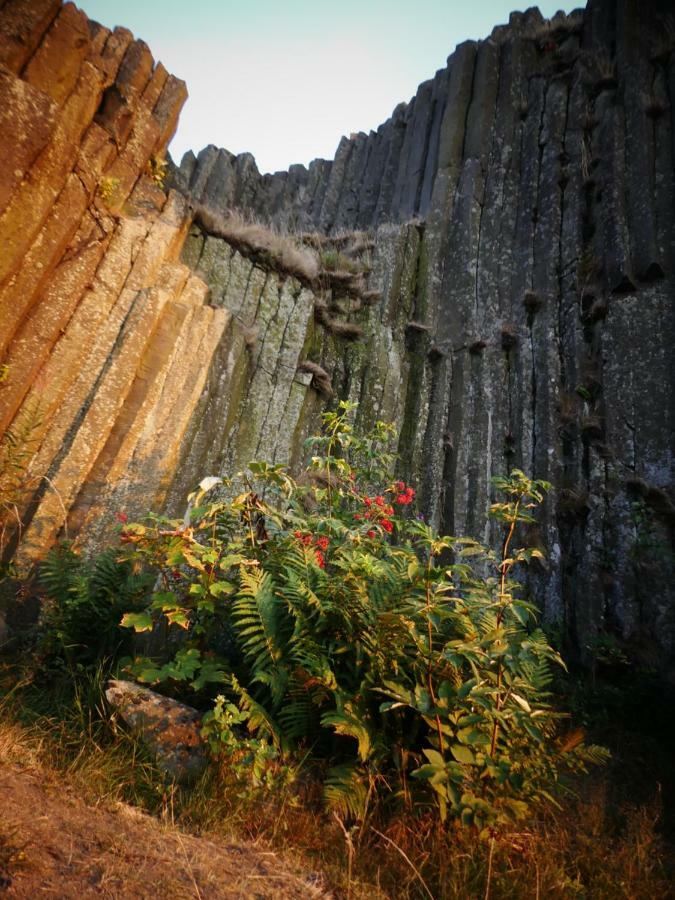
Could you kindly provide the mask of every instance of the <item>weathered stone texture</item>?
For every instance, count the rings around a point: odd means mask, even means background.
[[[326,404],[342,396],[359,401],[358,425],[382,418],[397,422],[401,474],[416,483],[425,515],[445,531],[496,541],[489,519],[490,478],[515,466],[555,484],[540,525],[526,539],[548,551],[549,565],[532,576],[530,588],[550,622],[559,622],[579,658],[604,630],[616,634],[639,660],[674,666],[675,606],[672,574],[675,297],[675,42],[667,23],[670,1],[591,0],[586,10],[544,21],[536,9],[514,14],[485,41],[466,43],[374,132],[342,138],[335,159],[261,176],[252,156],[210,147],[182,159],[168,197],[142,175],[147,159],[169,140],[185,92],[127,31],[86,27],[71,4],[9,0],[0,10],[0,140],[15,130],[26,136],[8,146],[0,179],[0,352],[10,375],[0,387],[0,427],[16,424],[39,403],[43,419],[38,431],[19,559],[33,561],[60,535],[80,533],[95,547],[106,539],[116,510],[139,516],[148,506],[182,513],[185,495],[206,475],[232,475],[253,456],[297,464]],[[360,290],[323,275],[300,282],[270,268],[270,259],[189,224],[195,204],[220,215],[233,207],[285,230],[316,232],[315,247],[359,245]],[[302,365],[309,360],[328,374],[319,382]],[[101,191],[114,178],[112,198]]]
[[[167,194],[144,174],[150,156],[163,153],[186,95],[185,86],[154,62],[148,48],[123,28],[111,32],[95,24],[71,4],[7,0],[0,11],[0,72],[2,171],[0,178],[0,353],[4,376],[0,388],[0,433],[18,434],[31,421],[26,447],[33,455],[24,477],[25,494],[17,509],[22,525],[13,542],[2,541],[7,554],[21,538],[15,561],[24,565],[40,558],[58,537],[85,533],[90,547],[111,537],[117,510],[136,516],[161,503],[178,464],[178,448],[205,382],[209,361],[227,324],[228,312],[207,305],[208,287],[177,259],[191,219],[184,198],[174,192]]]
[[[108,683],[105,693],[107,700],[125,723],[143,742],[155,756],[159,768],[169,777],[178,781],[187,781],[195,779],[205,770],[208,758],[207,747],[201,736],[201,716],[196,709],[131,682],[115,679]]]
[[[644,661],[675,659],[675,597],[672,592],[675,293],[675,49],[665,0],[650,0],[638,8],[628,0],[591,0],[587,9],[545,22],[536,9],[514,14],[485,41],[462,43],[442,70],[375,132],[342,138],[335,159],[261,176],[248,155],[239,158],[213,147],[185,158],[173,179],[197,201],[219,211],[233,206],[276,225],[338,235],[346,229],[371,229],[375,241],[368,287],[382,292],[382,303],[351,316],[365,329],[362,341],[350,345],[310,325],[303,348],[296,339],[294,356],[308,356],[329,372],[336,395],[359,400],[363,423],[380,416],[398,422],[402,473],[416,481],[426,514],[444,530],[494,540],[487,514],[491,498],[490,477],[515,466],[554,483],[541,526],[530,538],[547,549],[551,563],[531,581],[547,620],[561,622],[580,657],[604,629],[615,633]],[[190,459],[171,502],[177,504],[189,473],[228,473],[251,453],[294,460],[321,404],[289,402],[301,384],[279,393],[266,365],[256,374],[254,361],[265,359],[267,331],[261,349],[246,352],[232,337],[212,370],[193,430]],[[279,305],[266,277],[217,242],[194,235],[186,246],[184,261],[198,269],[213,288],[228,271],[222,303],[234,311],[243,296],[255,297],[262,314],[291,316],[292,306]],[[267,416],[277,423],[281,410],[291,442],[261,438]]]

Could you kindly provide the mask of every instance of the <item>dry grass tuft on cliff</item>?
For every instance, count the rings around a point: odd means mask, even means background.
[[[207,207],[201,205],[195,208],[194,219],[207,233],[225,240],[247,255],[252,255],[271,267],[297,278],[302,282],[309,285],[313,284],[319,275],[319,264],[315,254],[298,244],[292,236],[282,234],[259,222],[246,220],[239,212],[231,211],[226,215],[219,215]]]
[[[315,320],[336,337],[349,341],[359,341],[363,335],[362,325],[328,316],[328,308],[342,316],[350,316],[365,307],[379,304],[382,294],[378,291],[367,288],[366,278],[371,270],[368,256],[375,245],[372,236],[365,232],[351,231],[329,237],[316,233],[284,234],[258,221],[250,220],[237,211],[230,210],[223,216],[207,206],[199,204],[193,208],[193,220],[205,233],[222,239],[263,267],[295,278],[318,295],[315,305]],[[339,300],[347,301],[346,309],[340,305]]]
[[[298,365],[298,371],[312,375],[312,379],[311,383],[317,392],[326,398],[331,398],[334,394],[330,377],[327,371],[317,363],[310,360],[305,360]]]

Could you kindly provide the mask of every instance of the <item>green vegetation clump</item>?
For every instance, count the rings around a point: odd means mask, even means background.
[[[154,517],[135,525],[119,512],[121,545],[88,562],[68,545],[56,549],[42,566],[40,584],[25,587],[44,595],[39,637],[32,655],[25,650],[0,662],[0,763],[29,762],[96,804],[120,800],[215,839],[252,838],[291,852],[341,896],[380,897],[668,897],[673,874],[660,800],[670,792],[668,742],[649,744],[663,692],[653,678],[636,692],[634,668],[622,663],[617,684],[596,667],[590,678],[567,677],[514,576],[536,553],[517,550],[547,486],[516,472],[494,484],[505,496],[492,510],[504,531],[501,553],[494,554],[472,540],[440,537],[414,513],[414,489],[392,479],[391,429],[383,424],[361,439],[351,431],[345,405],[325,419],[324,433],[311,441],[313,456],[307,471],[295,481],[284,468],[255,462],[237,484],[206,479],[191,500],[190,515],[180,522]],[[204,710],[204,735],[214,751],[213,763],[195,784],[179,785],[167,778],[102,696],[108,678],[124,669]],[[592,778],[574,775],[607,754],[583,745],[583,731],[567,725],[554,706],[564,702],[578,723],[618,750],[606,772]],[[119,660],[135,647],[149,656]],[[14,862],[0,845],[0,866]],[[615,671],[618,657],[603,651]]]
[[[251,462],[242,492],[231,483],[209,478],[191,498],[190,516],[183,522],[156,516],[141,524],[125,524],[121,536],[129,564],[159,573],[146,609],[125,614],[123,624],[142,633],[164,628],[176,653],[163,659],[135,658],[129,669],[138,680],[177,691],[209,709],[203,728],[214,752],[244,762],[241,775],[266,786],[304,768],[320,774],[325,804],[343,820],[363,821],[382,802],[421,815],[433,810],[440,821],[457,820],[484,833],[517,821],[551,801],[562,773],[583,771],[588,763],[605,760],[605,750],[585,746],[580,732],[565,736],[550,701],[551,669],[563,663],[536,622],[536,611],[512,575],[541,552],[517,547],[518,527],[533,523],[533,512],[549,486],[517,471],[493,482],[505,499],[493,505],[490,514],[504,526],[504,540],[499,555],[470,538],[442,537],[412,512],[414,489],[389,477],[394,458],[386,451],[393,429],[380,422],[367,437],[356,436],[348,422],[350,405],[342,402],[338,411],[324,414],[324,433],[310,441],[314,455],[305,477],[296,482],[282,466]],[[219,497],[206,499],[216,485]]]
[[[146,173],[152,182],[159,188],[163,188],[168,170],[168,162],[164,159],[154,154],[149,159],[146,166]]]
[[[22,508],[30,486],[29,466],[36,450],[38,434],[42,421],[41,409],[37,403],[29,403],[0,439],[0,578],[12,570],[12,566],[4,562],[12,544],[21,533],[23,527]],[[9,366],[1,366],[0,371],[0,385],[9,375]]]
[[[119,178],[111,176],[104,176],[99,180],[98,189],[102,200],[107,206],[111,206],[115,204],[117,200],[121,182]]]
[[[109,548],[90,562],[74,552],[66,541],[51,551],[42,565],[39,581],[47,596],[43,604],[40,655],[52,665],[57,662],[73,670],[80,670],[104,660],[112,660],[131,650],[130,635],[120,628],[118,623],[124,613],[144,606],[148,593],[152,588],[154,577],[150,570],[136,571],[129,562],[119,561],[117,548]]]
[[[344,272],[352,274],[358,274],[361,270],[361,266],[347,255],[335,249],[331,248],[323,251],[320,257],[322,267],[329,272]]]

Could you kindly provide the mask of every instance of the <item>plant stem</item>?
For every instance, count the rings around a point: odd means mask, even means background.
[[[425,587],[426,589],[426,611],[428,642],[427,683],[430,696],[433,703],[437,703],[433,686],[433,679],[432,675],[433,665],[433,638],[432,625],[430,616],[431,608],[431,592],[430,583],[433,557],[433,553],[430,549]],[[439,751],[444,757],[444,743],[440,718],[437,712],[435,716],[437,731],[439,742]]]
[[[514,506],[509,529],[504,539],[502,550],[500,567],[500,580],[499,597],[501,605],[497,615],[497,628],[501,625],[506,608],[504,601],[506,590],[506,579],[511,567],[507,562],[510,544],[515,531],[521,498],[517,498]],[[502,657],[499,658],[497,673],[497,687],[496,712],[500,711],[502,707],[502,699],[500,695],[503,671]],[[490,756],[494,756],[499,732],[499,723],[494,720],[490,748]]]

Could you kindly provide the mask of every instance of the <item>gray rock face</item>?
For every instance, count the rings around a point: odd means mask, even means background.
[[[170,777],[180,781],[193,779],[203,771],[207,763],[208,755],[200,734],[201,722],[200,714],[195,709],[172,699],[160,695],[135,683],[121,680],[110,680],[105,693],[108,702],[115,708],[122,719],[141,739],[156,756],[158,766]]]
[[[236,258],[229,246],[197,234],[185,252],[236,316],[262,322],[255,355],[230,341],[212,370],[199,424],[195,420],[179,488],[195,477],[227,470],[251,453],[296,460],[303,436],[313,429],[323,400],[292,373],[301,359],[310,358],[330,374],[335,395],[358,399],[364,424],[378,417],[398,422],[402,474],[416,481],[427,515],[445,531],[495,540],[487,515],[491,498],[490,477],[516,466],[555,483],[539,528],[527,539],[546,548],[551,565],[532,578],[531,588],[549,621],[559,621],[578,656],[587,657],[602,632],[613,632],[641,661],[671,666],[675,660],[675,597],[673,593],[673,401],[675,322],[675,38],[667,26],[670,0],[591,0],[586,10],[544,21],[536,9],[514,15],[485,41],[461,44],[437,74],[375,132],[343,138],[335,159],[262,177],[251,158],[210,147],[184,159],[174,178],[198,201],[219,210],[232,205],[281,227],[334,234],[356,228],[373,232],[368,288],[381,293],[380,301],[350,315],[365,331],[361,343],[349,343],[316,327],[300,289]]]

